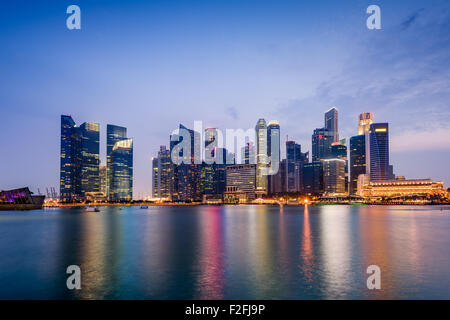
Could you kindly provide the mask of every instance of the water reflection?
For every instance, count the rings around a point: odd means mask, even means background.
[[[120,209],[116,207],[103,208],[101,213],[85,213],[76,209],[66,209],[28,213],[0,213],[0,254],[0,298],[81,299],[329,299],[353,298],[360,299],[427,298],[450,299],[450,259],[448,252],[450,241],[450,215],[423,208],[368,206],[285,206],[281,212],[279,206],[173,206],[142,209],[131,207]],[[82,291],[69,291],[66,287],[66,267],[72,264],[79,265],[82,271]],[[374,264],[381,268],[382,290],[368,290],[366,268]]]

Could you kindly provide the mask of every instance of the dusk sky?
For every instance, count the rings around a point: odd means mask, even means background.
[[[151,193],[151,158],[156,155],[161,144],[168,145],[170,133],[181,123],[192,129],[195,120],[203,120],[203,125],[223,129],[254,128],[258,118],[280,121],[283,146],[287,135],[302,145],[302,151],[310,151],[312,130],[323,126],[323,113],[332,106],[338,107],[340,137],[347,138],[357,134],[357,119],[360,112],[373,112],[375,122],[390,122],[390,155],[395,174],[413,178],[428,178],[444,181],[446,188],[450,186],[450,1],[413,0],[377,1],[288,1],[284,0],[172,1],[0,1],[0,114],[1,122],[0,189],[30,186],[33,192],[54,186],[59,193],[60,114],[70,114],[79,125],[86,121],[101,123],[101,160],[105,165],[106,123],[128,127],[128,137],[134,138],[134,197],[138,198]],[[81,30],[68,30],[66,26],[66,9],[71,3],[81,7]],[[368,30],[366,8],[372,4],[380,5],[382,30]]]

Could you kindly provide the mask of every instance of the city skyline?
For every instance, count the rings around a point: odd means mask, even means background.
[[[231,4],[190,4],[192,15],[183,13],[188,4],[182,1],[171,7],[167,5],[121,5],[111,9],[110,16],[105,16],[96,4],[80,3],[87,20],[78,34],[65,29],[64,10],[44,4],[23,4],[19,2],[2,4],[0,38],[8,49],[0,53],[2,118],[9,120],[0,128],[8,155],[2,159],[0,189],[9,189],[28,185],[35,191],[58,186],[59,114],[68,114],[100,124],[100,160],[106,165],[104,128],[108,122],[128,127],[130,136],[135,138],[134,196],[151,194],[151,159],[159,145],[167,145],[167,129],[172,130],[181,122],[192,128],[194,120],[203,120],[205,125],[222,128],[252,128],[257,118],[277,119],[281,126],[281,142],[286,136],[302,145],[303,151],[311,151],[310,130],[321,127],[324,112],[334,105],[340,110],[340,136],[348,138],[357,134],[357,118],[360,112],[374,112],[374,122],[390,122],[390,160],[397,174],[413,178],[430,178],[450,184],[450,174],[446,162],[450,154],[449,130],[446,124],[450,121],[447,53],[450,46],[446,33],[450,24],[448,1],[434,1],[423,3],[419,1],[379,2],[383,16],[383,28],[378,32],[365,29],[365,6],[352,1],[337,5],[303,4],[288,2],[282,6],[262,1],[257,5]],[[417,36],[426,40],[420,50],[415,49]],[[176,17],[185,34],[173,26],[171,16]],[[38,34],[44,33],[53,35],[44,38]]]

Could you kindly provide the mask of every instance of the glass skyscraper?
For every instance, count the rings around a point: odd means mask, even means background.
[[[93,196],[100,191],[99,161],[99,124],[87,122],[77,127],[71,116],[61,115],[61,144],[60,167],[60,199],[64,202],[76,202],[85,200],[89,195]]]
[[[306,163],[303,166],[303,189],[306,194],[314,195],[318,195],[323,193],[324,189],[323,182],[324,182],[323,175],[323,163],[320,161],[314,161],[316,162]]]
[[[100,127],[98,123],[85,122],[80,126],[79,130],[81,137],[81,156],[82,160],[81,165],[81,188],[83,197],[91,196],[95,197],[95,194],[100,193],[100,174],[99,170],[100,162],[99,156],[100,142]]]
[[[312,161],[318,161],[331,158],[332,154],[331,153],[331,147],[334,140],[334,134],[328,129],[324,128],[320,128],[314,130],[312,137]]]
[[[378,181],[384,181],[389,180],[389,130],[388,123],[373,123],[370,127],[369,133],[370,139],[370,180],[375,182]]]
[[[110,154],[110,177],[109,200],[115,202],[127,202],[132,200],[133,178],[133,139],[129,138],[116,142]]]
[[[202,165],[196,163],[201,159],[200,152],[200,133],[191,130],[180,124],[178,133],[170,136],[170,151],[172,163],[174,163],[173,170],[173,174],[170,186],[171,190],[170,197],[173,201],[200,201],[202,196],[201,191],[201,171]],[[183,150],[186,148],[180,148],[179,152],[174,151],[174,148],[183,141],[183,135],[185,135],[188,134],[190,149],[188,150]],[[176,164],[177,161],[182,162],[181,164]]]
[[[61,115],[61,136],[60,169],[60,200],[64,202],[76,202],[81,196],[81,184],[80,167],[81,161],[80,146],[81,140],[75,123],[71,116]]]
[[[117,142],[123,140],[127,138],[127,129],[124,127],[108,124],[107,127],[107,143],[106,158],[107,166],[106,164],[107,170],[107,196],[109,200],[111,194],[110,190],[111,172],[111,154],[114,147]]]
[[[361,135],[354,136],[350,138],[350,191],[349,189],[350,195],[354,195],[357,193],[357,189],[358,177],[362,174],[366,174],[366,138],[365,133]]]
[[[170,182],[172,171],[172,165],[170,157],[170,151],[166,149],[166,146],[160,146],[160,150],[157,157],[153,159],[153,197],[158,198],[170,198]]]
[[[333,137],[333,141],[331,142],[338,142],[339,140],[338,125],[338,110],[334,107],[331,108],[331,109],[326,112],[324,116],[325,124],[325,129],[326,129],[330,132]]]
[[[264,171],[268,170],[269,165],[268,161],[267,150],[268,141],[267,136],[267,125],[265,119],[259,119],[255,127],[256,135],[256,160],[257,164],[256,169],[256,191],[262,194],[267,194],[268,190],[268,175]]]

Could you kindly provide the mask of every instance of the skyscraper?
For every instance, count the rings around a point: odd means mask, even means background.
[[[85,200],[87,196],[97,194],[100,190],[99,161],[99,125],[95,123],[91,123],[87,122],[78,127],[70,116],[61,115],[61,147],[60,188],[61,201],[66,202],[75,202]]]
[[[268,188],[268,176],[265,172],[268,170],[269,162],[268,164],[267,147],[268,142],[267,135],[267,127],[265,119],[259,119],[255,127],[256,135],[256,160],[257,164],[256,171],[256,191],[262,194],[267,194]]]
[[[328,194],[346,194],[345,173],[346,161],[341,159],[327,159],[323,161],[323,165],[324,187],[324,192]]]
[[[100,177],[100,192],[105,199],[106,199],[107,193],[106,194],[107,177],[106,170],[106,166],[101,166],[99,167]]]
[[[167,146],[161,145],[159,153],[158,151],[158,156],[152,159],[153,169],[153,197],[158,198],[170,198],[170,181],[172,169],[172,165],[170,157],[170,151],[165,147]]]
[[[333,107],[327,111],[324,116],[325,124],[325,129],[327,129],[333,137],[333,141],[331,142],[337,142],[339,141],[338,122],[338,110],[334,107]]]
[[[127,138],[127,129],[124,127],[108,124],[107,127],[107,148],[106,153],[107,187],[107,196],[109,200],[111,195],[110,191],[111,171],[111,154],[114,147],[117,142],[123,140]]]
[[[100,127],[98,123],[85,122],[80,126],[81,142],[81,156],[82,160],[80,168],[81,170],[81,188],[83,197],[94,195],[100,192],[100,176],[99,169],[100,161],[99,157],[100,141]]]
[[[331,147],[334,140],[334,136],[333,132],[330,132],[329,129],[323,128],[319,128],[314,130],[312,137],[312,161],[319,161],[324,159],[328,159],[332,157],[331,152]]]
[[[81,155],[80,150],[81,138],[75,123],[71,116],[61,115],[61,137],[60,170],[60,200],[64,202],[76,202],[81,196],[81,177],[80,173]]]
[[[389,180],[389,132],[388,123],[372,123],[369,130],[370,138],[370,180],[375,182],[378,181],[384,181]]]
[[[370,126],[373,122],[373,114],[370,112],[366,113],[362,113],[359,115],[358,130],[358,135],[363,135],[369,131],[370,130]]]
[[[255,147],[253,143],[251,142],[247,142],[245,146],[243,147],[241,151],[242,153],[242,163],[245,164],[256,164],[256,156]]]
[[[178,133],[171,135],[170,140],[170,152],[173,165],[173,175],[171,179],[170,192],[170,198],[175,201],[200,201],[202,197],[201,190],[201,171],[202,165],[196,163],[201,158],[200,151],[200,133],[190,129],[189,129],[181,124],[179,126]],[[189,144],[185,145],[191,148],[180,148],[178,153],[175,149],[179,143],[183,142],[183,136],[189,140]]]
[[[110,154],[110,177],[109,200],[116,202],[127,202],[132,200],[133,178],[133,139],[128,138],[117,142],[116,142]]]
[[[302,168],[303,164],[308,163],[309,159],[309,153],[302,153],[300,144],[295,143],[295,141],[286,141],[286,180],[285,178],[286,186],[286,192],[302,192]]]
[[[350,138],[350,191],[349,189],[350,195],[356,195],[357,191],[358,177],[362,174],[366,174],[366,141],[365,134],[361,135],[354,136]]]
[[[303,164],[303,188],[305,193],[312,195],[317,195],[322,194],[324,190],[323,181],[324,183],[323,174],[323,162],[319,161],[308,163]]]

